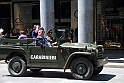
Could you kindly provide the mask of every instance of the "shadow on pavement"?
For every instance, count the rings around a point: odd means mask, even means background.
[[[117,60],[108,60],[108,62],[117,63],[124,63],[124,60],[120,60],[116,59]]]
[[[100,75],[96,75],[92,76],[90,80],[93,81],[108,81],[115,77],[117,75],[107,74],[98,74]]]
[[[68,72],[63,73],[65,72],[51,71],[45,71],[35,72],[27,71],[25,75],[22,77],[28,77],[41,78],[62,78],[66,79],[77,80],[70,74],[72,73]],[[105,74],[100,74],[98,75],[94,75],[88,80],[86,81],[106,81],[110,80],[116,76],[117,75]],[[10,76],[9,74],[8,76]]]
[[[67,72],[63,72],[55,71],[46,71],[34,72],[28,71],[25,76],[28,77],[39,77],[52,78],[63,78],[72,79],[76,79],[74,78],[73,77],[71,74],[72,73]]]

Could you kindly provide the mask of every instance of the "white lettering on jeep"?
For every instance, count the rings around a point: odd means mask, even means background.
[[[29,58],[34,59],[41,59],[46,60],[44,59],[49,60],[56,60],[56,56],[48,55],[31,55],[31,57]]]

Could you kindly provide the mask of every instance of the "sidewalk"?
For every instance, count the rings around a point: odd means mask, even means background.
[[[109,67],[120,68],[124,68],[124,50],[105,50],[104,56],[107,57],[108,57],[108,63],[104,65],[106,66],[104,67]]]
[[[119,58],[115,59],[108,59],[108,63],[104,65],[106,66],[104,67],[108,67],[119,68],[124,68],[124,58]]]
[[[108,63],[104,65],[106,66],[104,67],[108,67],[119,68],[124,68],[124,50],[105,50],[105,52],[103,56],[106,57],[108,57]],[[4,60],[0,60],[0,64],[5,64]]]
[[[5,64],[5,60],[0,60],[0,64]]]

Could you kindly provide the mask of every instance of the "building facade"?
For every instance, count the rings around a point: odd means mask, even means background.
[[[87,42],[91,43],[95,42],[99,44],[104,44],[107,46],[106,47],[111,45],[113,48],[116,43],[119,47],[121,43],[122,45],[124,41],[124,35],[123,37],[124,32],[124,28],[123,30],[124,24],[124,4],[123,0],[2,0],[0,2],[0,11],[2,11],[2,13],[0,13],[0,25],[5,31],[6,32],[10,31],[10,29],[14,27],[17,28],[25,30],[30,26],[32,27],[34,24],[38,24],[45,27],[45,30],[48,30],[50,28],[54,28],[57,26],[66,26],[70,27],[75,30],[77,27],[78,29],[78,42]],[[77,42],[75,38],[73,40]]]

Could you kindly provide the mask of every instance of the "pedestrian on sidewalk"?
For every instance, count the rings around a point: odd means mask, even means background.
[[[1,27],[0,29],[0,46],[2,44],[1,39],[4,37],[3,32],[4,31]]]

